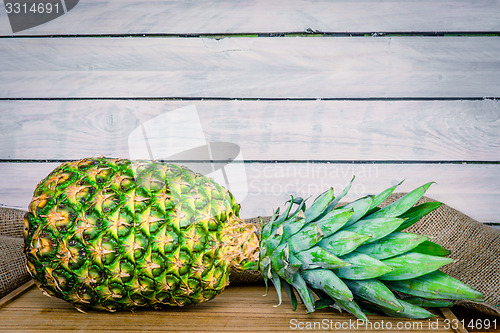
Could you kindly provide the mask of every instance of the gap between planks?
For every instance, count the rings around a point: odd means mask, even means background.
[[[257,33],[208,33],[204,34],[196,33],[179,34],[159,33],[142,33],[120,34],[61,34],[39,35],[26,35],[0,36],[0,39],[14,38],[18,39],[23,38],[113,38],[209,38],[218,40],[225,38],[294,38],[298,37],[317,38],[334,38],[379,37],[496,37],[500,36],[500,31],[491,31],[487,32],[473,31],[443,31],[421,32],[397,32],[393,31],[365,32],[341,32],[297,31],[295,32],[279,32]]]
[[[68,13],[47,24],[43,24],[33,28],[13,34],[8,23],[6,11],[0,11],[0,35],[9,36],[61,34],[125,34],[158,33],[181,34],[232,33],[268,33],[288,31],[310,32],[314,33],[337,31],[341,33],[351,32],[356,33],[370,31],[376,32],[391,31],[411,32],[420,31],[430,32],[439,31],[467,31],[488,32],[498,29],[498,15],[500,4],[494,0],[485,3],[470,1],[387,1],[338,1],[318,0],[313,2],[301,0],[292,0],[284,2],[247,1],[237,0],[190,2],[168,1],[155,1],[139,2],[131,0],[97,0],[93,1],[81,1]]]

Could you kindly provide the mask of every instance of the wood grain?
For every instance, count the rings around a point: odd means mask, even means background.
[[[72,332],[76,331],[97,332],[107,331],[130,332],[194,332],[210,331],[267,332],[288,331],[309,325],[318,325],[322,323],[327,326],[318,329],[336,330],[335,324],[340,331],[343,327],[355,332],[371,332],[377,327],[403,327],[405,332],[453,332],[445,328],[444,318],[439,316],[431,321],[437,326],[435,331],[430,329],[428,320],[419,320],[399,319],[376,315],[369,315],[370,325],[357,322],[354,316],[346,313],[339,313],[334,310],[324,309],[308,314],[300,303],[297,312],[292,311],[290,304],[286,299],[280,307],[272,307],[278,303],[277,294],[272,289],[266,297],[262,296],[265,291],[264,285],[230,286],[221,295],[209,302],[187,307],[131,312],[104,313],[92,311],[85,314],[78,312],[67,303],[57,299],[44,296],[39,289],[34,288],[0,310],[0,332]]]
[[[364,32],[467,31],[500,31],[500,1],[492,1],[334,1],[323,0],[314,2],[299,0],[280,2],[256,1],[171,1],[159,0],[153,1],[111,0],[80,1],[72,11],[55,20],[34,28],[17,33],[15,35],[135,34],[148,33],[158,34],[237,33],[262,33],[315,31],[328,32]],[[4,10],[0,10],[0,35],[8,36],[13,35]]]
[[[80,100],[76,101],[0,101],[1,116],[0,121],[0,156],[4,159],[77,159],[89,156],[99,155],[129,157],[128,139],[132,131],[143,123],[162,117],[175,125],[176,118],[168,113],[189,106],[196,108],[206,141],[230,142],[239,145],[244,160],[350,160],[483,161],[498,161],[500,157],[500,140],[498,133],[500,122],[500,102],[492,100],[472,101],[211,101],[159,101]],[[148,134],[160,135],[165,144],[183,146],[183,138],[174,136],[168,132]],[[167,158],[156,154],[156,158]]]
[[[451,323],[452,322],[458,323],[460,322],[459,320],[452,311],[448,308],[441,308],[438,310],[440,310],[445,318],[446,319]],[[460,333],[468,333],[468,332],[463,325],[456,325],[455,332]]]
[[[0,309],[16,299],[26,292],[33,286],[34,286],[34,282],[33,280],[29,280],[12,291],[8,294],[1,298],[0,299]]]
[[[500,96],[500,37],[457,37],[381,38],[361,37],[357,38],[225,38],[220,40],[203,38],[44,38],[0,39],[0,98],[36,98],[113,97],[236,98],[363,98],[476,98]]]
[[[274,209],[284,204],[292,195],[306,198],[317,195],[333,186],[338,193],[354,175],[356,179],[346,200],[352,200],[368,194],[375,194],[403,180],[403,184],[398,188],[398,192],[407,192],[431,180],[436,182],[427,193],[429,197],[439,200],[482,222],[500,222],[500,208],[497,204],[500,200],[500,165],[496,164],[491,165],[471,164],[466,165],[428,164],[363,164],[289,163],[245,163],[246,183],[229,174],[229,182],[232,191],[244,194],[239,197],[242,206],[241,213],[243,218],[270,215]],[[52,171],[59,163],[0,163],[0,204],[27,209],[37,183]]]

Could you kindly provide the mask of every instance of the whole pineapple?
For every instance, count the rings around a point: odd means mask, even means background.
[[[482,294],[437,270],[453,260],[444,256],[449,253],[423,236],[401,232],[441,204],[427,203],[413,207],[431,184],[426,184],[382,209],[377,207],[394,191],[396,185],[375,196],[367,196],[341,207],[336,206],[349,189],[350,185],[336,197],[332,188],[318,197],[307,210],[302,198],[291,198],[283,215],[276,211],[270,221],[259,230],[255,225],[245,223],[238,217],[239,205],[228,191],[213,181],[182,166],[151,161],[131,161],[123,159],[91,158],[62,164],[38,185],[26,216],[25,249],[29,270],[38,286],[49,294],[62,298],[80,309],[99,309],[111,311],[141,307],[181,306],[210,300],[222,292],[227,284],[230,269],[259,270],[266,281],[271,280],[281,298],[281,288],[285,289],[295,309],[298,294],[308,312],[327,306],[343,309],[366,321],[365,309],[376,310],[395,317],[428,318],[433,314],[420,306],[450,306],[457,299],[481,300]],[[400,293],[413,296],[403,300]]]
[[[145,161],[97,158],[66,163],[57,168],[37,186],[26,217],[25,251],[27,255],[29,270],[39,286],[49,294],[57,296],[81,308],[103,309],[111,311],[142,306],[183,305],[210,300],[223,291],[228,282],[228,268],[257,260],[259,242],[253,225],[244,225],[238,217],[239,206],[229,192],[214,182],[182,166]],[[241,235],[246,239],[242,245],[236,238]]]

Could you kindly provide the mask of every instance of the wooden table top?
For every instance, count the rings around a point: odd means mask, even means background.
[[[370,332],[400,331],[409,332],[454,332],[448,323],[456,317],[449,310],[435,311],[438,317],[428,320],[416,320],[392,318],[378,315],[369,315],[370,323],[363,323],[350,314],[340,313],[335,310],[324,309],[308,314],[301,304],[294,313],[286,298],[281,306],[275,307],[278,302],[277,294],[271,288],[267,296],[263,296],[266,287],[260,284],[228,286],[225,292],[210,302],[179,308],[110,313],[92,311],[88,313],[82,313],[74,309],[70,304],[58,299],[46,296],[31,283],[3,299],[3,306],[0,302],[0,332],[173,332],[204,332],[208,331],[225,332],[267,332],[316,330]]]

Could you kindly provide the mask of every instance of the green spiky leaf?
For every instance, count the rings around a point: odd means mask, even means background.
[[[406,229],[417,222],[423,217],[441,206],[443,204],[440,202],[428,202],[413,207],[398,217],[406,219],[405,220],[402,225],[397,228],[396,231],[400,231]]]
[[[393,270],[392,268],[381,261],[359,252],[354,251],[346,255],[341,257],[342,260],[350,264],[350,265],[342,268],[336,269],[335,272],[339,277],[347,279],[358,280],[369,279],[379,277]]]
[[[393,232],[387,236],[371,243],[360,246],[357,250],[358,251],[380,260],[389,258],[398,255],[403,254],[411,250],[414,251],[417,246],[428,239],[428,237],[411,233]]]
[[[308,312],[320,308],[331,307],[346,311],[363,320],[368,320],[361,307],[379,311],[389,315],[410,318],[427,318],[434,315],[420,306],[450,305],[450,299],[443,302],[442,298],[464,297],[478,299],[478,293],[458,282],[451,283],[460,290],[454,295],[449,289],[437,290],[444,281],[452,281],[441,277],[436,270],[453,260],[443,256],[449,253],[430,241],[424,236],[400,231],[410,226],[441,205],[435,201],[414,206],[425,193],[432,183],[428,183],[416,189],[384,208],[377,207],[390,195],[399,184],[389,188],[376,196],[366,196],[340,207],[335,207],[340,199],[345,196],[353,181],[335,198],[332,188],[320,195],[309,208],[304,211],[305,201],[297,200],[290,203],[299,205],[295,212],[279,223],[279,228],[273,225],[273,232],[269,236],[267,251],[272,260],[272,267],[282,279],[281,287],[287,292],[294,308],[296,307],[295,290],[304,303]],[[390,289],[405,292],[418,298],[410,298],[405,302],[392,293]],[[314,302],[313,292],[318,296],[318,300]],[[357,297],[360,305],[352,298]]]
[[[413,249],[411,250],[414,252],[436,256],[447,256],[451,254],[451,251],[448,250],[444,248],[440,245],[435,243],[428,240],[423,242]]]
[[[443,257],[428,255],[416,252],[407,252],[407,253],[386,259],[382,260],[383,263],[391,267],[393,270],[379,277],[381,280],[403,280],[418,277],[434,271],[449,263],[453,262],[454,259]]]
[[[407,194],[393,203],[385,207],[369,216],[369,218],[384,217],[396,217],[401,215],[408,211],[425,193],[428,189],[434,182],[430,182],[425,184]]]
[[[413,279],[393,281],[384,281],[385,284],[391,289],[411,295],[431,299],[467,300],[477,301],[481,301],[485,298],[481,293],[475,290],[456,279],[451,277],[444,273],[439,271],[436,271]]]
[[[337,256],[341,256],[349,253],[355,250],[362,244],[372,237],[370,236],[356,233],[351,231],[342,230],[326,238],[322,239],[318,244],[326,249],[330,252]]]

